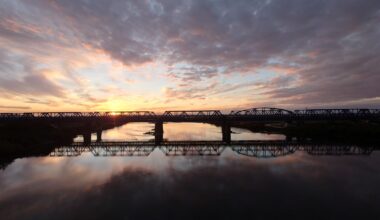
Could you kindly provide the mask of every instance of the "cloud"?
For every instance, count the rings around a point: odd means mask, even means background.
[[[211,91],[217,87],[217,83],[215,83],[204,86],[196,86],[188,87],[181,89],[176,89],[169,87],[164,89],[163,91],[166,98],[168,99],[167,102],[174,101],[177,99],[181,100],[192,99],[204,99],[208,96],[209,96]]]
[[[286,62],[293,62],[303,67],[296,73],[304,83],[293,88],[276,90],[270,94],[274,98],[290,97],[294,95],[303,97],[300,101],[308,103],[315,102],[329,102],[362,98],[372,98],[380,95],[376,83],[379,76],[376,66],[379,61],[379,30],[378,25],[380,4],[376,1],[318,1],[307,3],[296,1],[241,1],[237,3],[229,1],[216,2],[212,1],[198,1],[182,2],[158,1],[154,3],[137,1],[126,3],[119,1],[103,4],[99,2],[89,4],[79,1],[74,2],[61,2],[57,3],[65,14],[72,17],[84,35],[86,41],[108,52],[113,57],[127,64],[144,62],[162,58],[171,63],[185,62],[195,66],[181,73],[171,72],[172,77],[182,78],[184,82],[201,80],[202,78],[215,76],[217,68],[222,67],[228,72],[244,71],[251,72],[260,66],[268,65],[268,61],[274,57],[280,57]],[[83,17],[97,14],[102,15],[91,20]],[[309,53],[315,54],[314,58],[304,58]]]
[[[14,109],[21,110],[19,109],[26,110],[31,108],[28,106],[6,106],[0,105],[0,109]]]
[[[10,56],[3,56],[3,60],[2,62],[6,63],[6,67],[0,76],[0,91],[6,93],[26,95],[36,95],[51,96],[64,97],[64,89],[44,75],[40,70],[36,68],[36,65],[33,61],[23,57],[19,57],[16,59],[11,59]]]
[[[339,0],[306,2],[301,0],[241,1],[184,0],[180,1],[155,0],[147,1],[129,1],[113,0],[105,2],[100,0],[88,1],[54,1],[43,0],[31,2],[16,1],[0,3],[1,14],[0,37],[11,42],[18,42],[30,49],[34,53],[44,53],[36,47],[32,48],[27,44],[68,47],[86,47],[104,53],[128,66],[136,66],[149,62],[163,62],[168,66],[167,77],[175,81],[175,86],[167,85],[169,96],[173,96],[175,91],[191,83],[221,81],[221,77],[239,74],[256,75],[259,70],[266,69],[281,74],[293,75],[293,81],[280,82],[279,88],[269,86],[261,89],[261,97],[271,99],[280,104],[302,104],[307,105],[352,102],[380,97],[377,82],[380,76],[377,66],[379,62],[380,44],[378,40],[380,36],[380,2],[373,0]],[[255,93],[245,97],[260,95]],[[6,64],[1,68],[8,69]]]
[[[186,67],[176,68],[170,67],[168,71],[167,77],[176,81],[179,81],[179,83],[184,84],[195,82],[199,82],[205,79],[210,79],[217,76],[219,72],[217,68],[205,67],[196,67],[190,66],[192,67]]]
[[[254,93],[251,91],[257,90],[259,95],[266,95],[273,90],[277,91],[277,90],[281,88],[285,89],[293,85],[295,80],[295,77],[291,75],[289,76],[285,75],[283,76],[279,76],[264,80],[259,81],[255,80],[246,82],[230,83],[227,82],[223,83],[212,82],[204,85],[200,84],[193,84],[193,79],[189,79],[189,84],[181,84],[179,88],[165,87],[163,90],[164,94],[167,99],[167,103],[178,99],[181,100],[191,99],[206,100],[213,97],[220,97],[224,102],[228,94],[237,95],[242,98],[246,93],[250,94]],[[233,108],[238,106],[229,106],[231,105],[223,107]],[[268,92],[259,92],[263,89]],[[237,99],[236,97],[232,97],[232,99]],[[260,103],[265,104],[261,100]],[[256,100],[257,105],[259,100]]]
[[[55,84],[48,79],[44,76],[40,74],[36,74],[34,75],[28,75],[24,77],[20,80],[1,79],[0,84],[0,89],[4,90],[8,92],[19,94],[37,95],[58,96],[63,96],[64,94],[59,86]]]

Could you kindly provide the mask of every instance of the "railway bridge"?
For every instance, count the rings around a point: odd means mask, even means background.
[[[59,124],[60,123],[76,123],[89,124],[90,127],[95,123],[99,123],[116,121],[124,123],[137,122],[146,122],[155,124],[155,142],[158,146],[163,140],[163,132],[164,134],[163,124],[169,122],[189,122],[208,123],[221,125],[222,135],[223,141],[227,143],[231,142],[231,124],[238,122],[264,122],[269,121],[274,122],[313,121],[359,120],[376,120],[380,121],[380,109],[308,109],[291,111],[286,109],[262,107],[235,111],[225,114],[218,110],[196,110],[166,111],[161,114],[157,114],[152,111],[123,111],[101,112],[37,112],[15,113],[0,113],[0,123],[9,123],[16,122],[20,123],[33,122],[46,122]],[[91,133],[83,134],[85,142],[91,142]],[[97,133],[97,139],[101,141],[101,128]]]

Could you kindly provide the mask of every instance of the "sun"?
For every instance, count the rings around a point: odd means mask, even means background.
[[[113,111],[109,114],[112,116],[116,116],[120,114],[119,112]]]
[[[118,114],[115,112],[121,111],[125,111],[127,108],[126,104],[120,100],[111,100],[104,104],[105,105],[100,107],[102,107],[102,109],[112,112],[111,114],[113,115]]]

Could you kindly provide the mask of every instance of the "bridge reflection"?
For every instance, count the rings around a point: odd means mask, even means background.
[[[284,141],[232,141],[229,143],[221,141],[163,141],[160,145],[156,145],[154,141],[148,141],[116,142],[111,141],[107,142],[94,142],[88,143],[80,142],[76,142],[70,145],[56,147],[50,154],[50,156],[57,157],[62,157],[79,156],[83,153],[91,152],[95,156],[148,156],[157,148],[161,150],[166,156],[216,156],[221,155],[223,151],[228,147],[238,154],[258,158],[272,158],[284,156],[295,153],[297,151],[302,151],[312,155],[333,155],[337,156],[346,155],[369,155],[376,150],[380,150],[380,147],[374,146],[365,146],[338,144],[324,144],[308,142]]]

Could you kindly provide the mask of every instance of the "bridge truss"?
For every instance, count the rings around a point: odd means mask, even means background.
[[[273,108],[263,107],[261,108],[255,108],[242,110],[234,112],[233,110],[230,114],[231,115],[237,115],[241,116],[242,115],[247,116],[247,115],[251,116],[253,115],[257,116],[268,115],[280,115],[278,116],[287,115],[292,115],[293,113],[293,112],[288,110],[277,108]]]
[[[41,112],[19,113],[0,113],[0,119],[4,119],[19,118],[23,119],[38,118],[90,118],[113,117],[145,117],[149,116],[150,117],[155,116],[157,115],[153,112],[149,111],[114,111],[110,112]]]
[[[154,142],[146,141],[135,141],[133,142],[93,142],[89,144],[78,142],[68,146],[61,146],[56,148],[51,152],[50,156],[61,157],[79,156],[83,153],[89,152],[96,156],[148,156],[157,148],[161,150],[166,156],[219,156],[226,148],[230,148],[235,152],[240,155],[259,158],[274,158],[289,155],[299,151],[305,152],[311,155],[319,156],[326,155],[369,155],[375,150],[379,150],[380,147],[376,147],[368,146],[364,147],[353,145],[330,145],[306,143],[279,141],[234,141],[227,143],[220,141],[168,141],[156,146]]]

